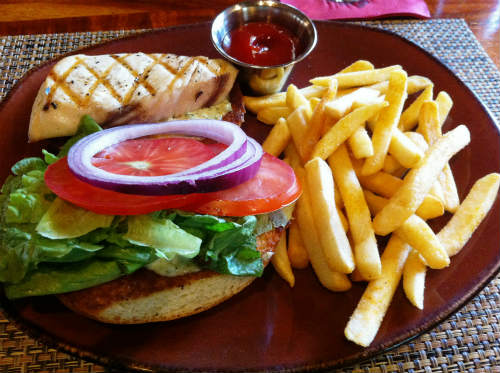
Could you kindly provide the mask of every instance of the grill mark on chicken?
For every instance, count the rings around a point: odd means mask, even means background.
[[[185,64],[181,69],[177,71],[174,78],[170,83],[167,90],[172,91],[175,84],[180,78],[186,74],[186,72],[189,68],[195,61],[197,59],[193,58],[189,58],[187,62]]]
[[[153,59],[154,61],[148,68],[147,67],[141,75],[133,69],[125,60],[131,54],[127,54],[121,57],[114,55],[110,56],[123,66],[132,74],[134,78],[134,82],[129,90],[125,96],[123,100],[123,105],[128,105],[130,102],[134,93],[138,86],[142,85],[148,92],[151,96],[155,96],[157,92],[155,88],[147,81],[148,76],[151,71],[156,65],[157,63],[155,59]]]
[[[121,98],[114,88],[106,78],[111,70],[117,63],[116,61],[106,69],[102,75],[90,67],[85,61],[80,58],[76,58],[78,64],[80,64],[86,68],[96,79],[94,83],[90,88],[85,100],[84,104],[88,104],[94,92],[101,83],[118,102],[122,102]]]
[[[80,101],[79,97],[64,83],[70,73],[76,68],[77,68],[79,64],[77,61],[60,76],[58,76],[53,70],[49,73],[49,77],[54,81],[54,84],[50,87],[50,91],[48,92],[46,100],[43,107],[43,110],[49,110],[50,106],[55,107],[52,105],[53,101],[54,95],[58,88],[61,88],[67,96],[71,98],[74,102],[79,103]]]
[[[179,72],[168,64],[162,61],[161,58],[159,58],[152,54],[147,55],[157,63],[155,64],[160,65],[163,67],[174,76]]]

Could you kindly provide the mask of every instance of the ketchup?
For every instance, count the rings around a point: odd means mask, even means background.
[[[222,45],[224,49],[229,55],[238,60],[246,63],[261,66],[270,66],[283,64],[292,61],[295,57],[298,41],[289,30],[281,26],[275,24],[263,22],[250,22],[230,31],[224,38]]]

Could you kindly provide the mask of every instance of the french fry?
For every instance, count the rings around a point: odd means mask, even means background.
[[[450,96],[444,91],[440,91],[435,100],[438,105],[440,126],[442,127],[453,105],[453,102]]]
[[[433,96],[433,85],[431,84],[425,88],[422,92],[403,112],[400,119],[398,126],[399,129],[404,132],[412,130],[418,123],[418,119],[421,107],[424,102],[432,100]]]
[[[403,184],[394,195],[390,198],[389,202],[375,217],[373,221],[375,232],[381,235],[386,235],[392,232],[404,223],[405,220],[413,214],[422,202],[443,168],[450,158],[470,142],[470,133],[466,126],[461,125],[447,133],[430,147],[425,156],[418,166],[409,171],[403,180]]]
[[[404,135],[398,128],[395,128],[393,132],[392,138],[389,147],[389,152],[403,167],[407,168],[411,168],[418,164],[418,162],[424,157],[424,152]]]
[[[420,91],[430,85],[433,84],[431,80],[422,76],[414,75],[408,77],[407,86],[407,94],[410,95]],[[378,90],[381,94],[385,94],[388,90],[389,84],[388,80],[366,86],[369,88]]]
[[[392,155],[388,154],[385,159],[383,167],[383,171],[395,176],[399,177],[402,173],[406,171],[406,167],[405,169]]]
[[[322,159],[328,158],[337,148],[341,144],[349,138],[359,127],[363,125],[366,120],[374,115],[387,105],[385,102],[376,104],[364,106],[354,110],[341,119],[331,128],[328,131],[318,142],[314,148],[310,158],[318,157]]]
[[[329,76],[319,77],[311,79],[310,81],[313,85],[328,86],[331,79],[337,79],[339,88],[344,88],[364,86],[380,82],[389,79],[391,72],[398,70],[398,71],[402,71],[402,67],[399,65],[396,65],[378,69],[357,71],[339,73]]]
[[[276,271],[285,281],[289,283],[290,287],[294,287],[295,279],[291,266],[287,252],[286,233],[284,229],[280,234],[280,239],[277,245],[273,256],[272,257],[271,262],[273,266]]]
[[[330,101],[334,99],[337,93],[337,82],[334,78],[330,84],[326,92],[319,103],[315,108],[311,117],[307,130],[304,135],[302,139],[302,145],[304,157],[305,161],[309,160],[312,151],[315,145],[320,137],[322,130],[324,126],[325,116],[325,104]]]
[[[371,89],[362,87],[355,90],[336,99],[332,100],[325,104],[325,110],[331,118],[338,120],[351,110],[355,102],[358,107],[363,105],[375,103],[373,101],[379,97],[379,91]]]
[[[416,215],[411,215],[394,233],[420,253],[429,267],[435,269],[441,269],[447,267],[450,262],[449,256],[439,240],[425,221]]]
[[[345,73],[358,71],[373,70],[374,70],[374,65],[370,62],[366,60],[358,60],[353,63],[340,71],[340,73]]]
[[[368,280],[374,279],[380,276],[381,272],[381,265],[376,238],[373,228],[369,209],[364,198],[363,192],[352,165],[349,156],[346,146],[343,144],[327,159],[343,200],[350,228],[350,233],[354,243],[354,254],[356,265],[362,277]]]
[[[307,145],[302,141],[304,138],[308,130],[308,108],[304,106],[301,106],[296,109],[287,117],[287,121],[288,125],[293,141],[298,152],[302,160],[306,160]]]
[[[274,94],[260,97],[244,96],[243,99],[246,109],[254,113],[257,113],[262,110],[266,108],[277,106],[286,107],[286,92],[280,92]],[[301,94],[309,99],[313,97],[322,97],[322,96],[326,90],[326,87],[316,86],[311,85],[300,89]]]
[[[296,219],[292,220],[288,229],[288,255],[290,263],[293,268],[301,269],[307,267],[309,262],[309,258],[302,238],[298,224]]]
[[[412,250],[409,255],[403,269],[403,289],[408,300],[416,307],[422,310],[424,307],[424,299],[425,281],[427,266],[422,260],[420,255],[417,250]]]
[[[390,104],[381,110],[373,131],[372,138],[374,153],[372,156],[367,158],[360,173],[365,175],[369,175],[381,170],[390,145],[394,130],[397,126],[407,95],[406,91],[407,87],[407,74],[403,71],[395,71],[390,74],[389,89],[384,99]]]
[[[286,118],[290,113],[290,109],[286,106],[273,106],[264,108],[257,112],[257,119],[264,124],[273,125],[277,122],[279,118],[283,117]]]
[[[298,200],[296,209],[298,225],[299,225],[301,236],[304,237],[304,243],[313,269],[321,284],[331,291],[348,291],[351,287],[351,283],[347,275],[333,271],[328,265],[321,246],[316,228],[314,224],[313,215],[311,208],[310,197],[307,184],[305,181],[305,171],[300,166],[294,169],[302,185],[303,191],[301,198]]]
[[[415,132],[410,131],[408,132],[404,132],[404,135],[414,143],[421,151],[425,153],[427,150],[429,146],[422,134]]]
[[[358,129],[349,137],[348,142],[350,148],[355,158],[359,159],[369,157],[373,154],[373,147],[371,139],[368,133],[364,127],[358,127]]]
[[[436,269],[444,268],[450,264],[449,256],[438,238],[424,220],[416,215],[411,215],[394,233],[420,253],[429,267]],[[387,199],[375,195],[369,191],[365,191],[365,197],[371,212],[375,215],[388,203]]]
[[[361,175],[355,167],[359,181],[364,188],[387,198],[391,198],[403,184],[403,181],[397,177],[384,172],[379,172],[375,174],[367,176]],[[444,214],[444,209],[442,201],[429,194],[424,197],[423,203],[416,209],[416,214],[425,220],[431,219],[440,216]]]
[[[309,101],[300,91],[294,84],[290,84],[287,89],[286,94],[286,103],[291,113],[299,107],[303,107],[306,109],[308,121],[310,118],[312,113]]]
[[[437,102],[429,101],[422,104],[417,131],[422,134],[428,144],[432,144],[440,138],[442,137],[441,126],[439,115],[439,108]],[[457,189],[451,169],[448,162],[443,169],[443,172],[439,175],[438,182],[442,192],[441,194],[445,210],[452,212],[455,212],[460,202]]]
[[[291,138],[291,136],[286,119],[280,118],[270,132],[262,145],[263,150],[268,153],[277,157],[282,153],[288,144]]]
[[[369,282],[355,310],[351,316],[348,322],[344,332],[347,339],[359,345],[366,347],[372,342],[376,335],[393,297],[402,275],[404,264],[411,249],[409,245],[405,244],[401,239],[394,235],[390,239],[381,257],[382,267],[382,275],[377,279]]]
[[[331,171],[327,163],[319,158],[313,158],[305,164],[304,168],[306,173],[306,177],[309,190],[315,192],[310,194],[311,206],[314,212],[313,218],[321,245],[327,262],[332,270],[343,273],[351,273],[354,269],[355,265],[352,250],[338,214],[334,199],[334,183]]]
[[[309,103],[312,111],[314,111],[316,107],[319,103],[321,100],[321,98],[317,97],[313,97],[309,99]]]
[[[500,183],[500,174],[496,173],[492,173],[483,177],[475,182],[468,194],[453,216],[437,235],[438,238],[450,256],[456,255],[467,242],[473,233],[488,213],[497,197]]]

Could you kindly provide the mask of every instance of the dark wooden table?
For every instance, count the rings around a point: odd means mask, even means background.
[[[50,1],[2,0],[0,4],[0,35],[8,35],[86,31],[149,28],[157,28],[209,20],[220,11],[239,0],[212,0],[208,1],[194,0],[185,1],[173,0],[54,0]],[[461,0],[426,0],[433,18],[464,18],[467,23],[496,65],[500,69],[500,0],[483,0],[479,1]]]

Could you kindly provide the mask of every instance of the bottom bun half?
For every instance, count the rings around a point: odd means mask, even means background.
[[[206,270],[173,277],[161,276],[146,269],[141,269],[132,274],[98,286],[70,293],[57,295],[61,302],[75,312],[102,322],[116,324],[136,324],[165,321],[181,318],[207,310],[217,305],[238,293],[252,283],[255,277],[251,276],[237,276],[222,274]],[[280,229],[274,229],[257,237],[257,248],[263,255],[264,264],[267,265],[280,237]]]

